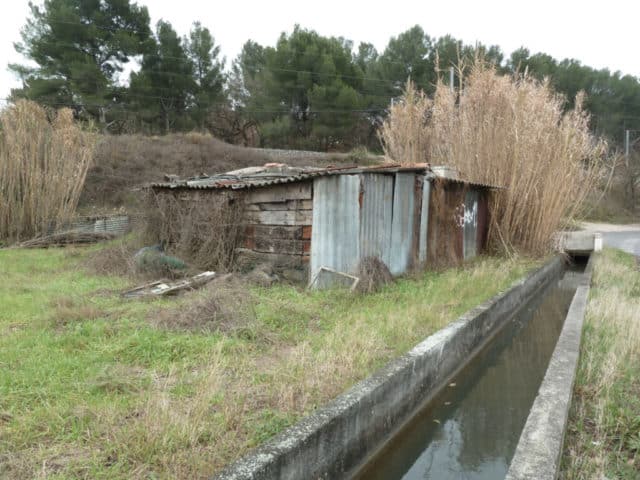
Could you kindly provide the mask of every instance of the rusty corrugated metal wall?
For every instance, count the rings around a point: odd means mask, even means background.
[[[347,273],[354,273],[360,259],[370,255],[380,258],[394,275],[405,273],[418,257],[419,239],[426,238],[426,229],[422,236],[418,230],[422,216],[420,208],[425,194],[421,175],[415,173],[400,172],[393,174],[368,173],[319,178],[314,181],[311,259],[311,278],[313,279],[321,266]]]
[[[434,180],[415,173],[400,172],[393,174],[366,173],[314,179],[312,240],[311,247],[311,279],[322,266],[353,275],[360,259],[366,256],[376,256],[386,264],[393,275],[405,273],[415,266],[442,265],[456,264],[475,256],[485,249],[488,220],[488,195],[485,189],[456,182]]]
[[[427,261],[429,265],[445,265],[459,263],[464,260],[472,258],[485,250],[486,246],[488,225],[488,191],[482,188],[456,183],[452,183],[435,179],[431,187],[431,199],[427,237]]]
[[[479,191],[478,212],[477,237],[477,252],[481,253],[485,251],[487,247],[488,232],[489,226],[489,204],[490,192],[486,190],[484,191]]]

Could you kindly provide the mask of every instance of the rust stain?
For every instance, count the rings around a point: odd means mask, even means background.
[[[303,226],[302,229],[302,237],[300,237],[304,240],[310,240],[312,235],[312,226],[308,225],[310,226]]]

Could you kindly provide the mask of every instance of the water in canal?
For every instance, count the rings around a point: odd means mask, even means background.
[[[568,271],[562,279],[517,312],[515,319],[502,329],[491,343],[437,396],[356,475],[357,479],[411,480],[480,479],[494,480],[504,478],[538,389],[543,378],[577,285],[578,273]]]

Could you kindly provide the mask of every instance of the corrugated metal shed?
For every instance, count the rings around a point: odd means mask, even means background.
[[[436,176],[427,164],[362,167],[322,168],[290,167],[280,164],[268,164],[261,167],[252,167],[213,176],[150,184],[158,193],[178,195],[183,201],[198,195],[208,196],[230,190],[244,190],[237,195],[246,205],[245,220],[256,229],[265,227],[292,228],[300,225],[310,232],[310,248],[293,251],[290,245],[299,246],[300,238],[282,239],[268,252],[289,258],[295,253],[309,258],[309,279],[314,279],[321,267],[353,275],[359,261],[366,256],[380,257],[394,275],[403,274],[415,266],[453,263],[475,255],[484,248],[488,219],[488,190],[500,187],[458,179]],[[246,248],[256,249],[266,240],[253,235],[246,244]],[[295,218],[303,207],[309,221],[288,222],[288,217]],[[298,202],[292,202],[298,187],[306,193]],[[317,286],[332,280],[328,275]]]

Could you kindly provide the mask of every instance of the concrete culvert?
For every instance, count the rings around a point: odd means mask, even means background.
[[[357,267],[356,276],[359,277],[359,281],[356,287],[355,291],[359,293],[372,293],[377,291],[385,285],[392,282],[393,278],[387,266],[378,257],[372,256],[362,258]]]

